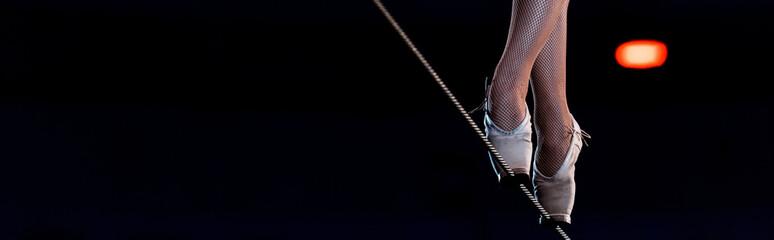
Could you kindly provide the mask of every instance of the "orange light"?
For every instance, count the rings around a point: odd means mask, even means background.
[[[615,54],[616,59],[620,65],[626,68],[641,69],[646,69],[660,66],[665,62],[667,55],[667,48],[665,44],[661,42],[653,40],[635,40],[633,41],[625,42],[618,47]]]

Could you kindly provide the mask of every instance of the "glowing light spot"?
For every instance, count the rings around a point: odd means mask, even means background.
[[[666,59],[667,55],[667,48],[665,44],[661,42],[653,40],[635,40],[633,41],[625,42],[618,47],[615,54],[616,59],[620,65],[626,68],[641,69],[645,69],[662,66]]]

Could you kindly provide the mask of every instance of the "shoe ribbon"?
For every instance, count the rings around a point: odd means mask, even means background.
[[[586,140],[586,138],[589,138],[590,140],[591,136],[588,133],[583,130],[577,131],[574,128],[571,134],[578,135],[579,138],[581,138],[585,146],[589,146]]]

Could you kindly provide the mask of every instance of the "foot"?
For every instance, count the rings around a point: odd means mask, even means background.
[[[502,165],[493,152],[489,151],[490,160],[497,175],[500,182],[504,184],[512,184],[525,183],[529,181],[529,173],[531,164],[532,150],[532,143],[531,139],[532,133],[532,125],[530,121],[531,117],[527,109],[525,119],[512,131],[505,131],[495,125],[485,110],[485,117],[484,124],[487,137],[507,165]],[[516,176],[510,176],[506,169],[510,169]]]
[[[583,144],[583,137],[589,136],[581,129],[573,117],[573,127],[571,133],[572,136],[571,145],[567,153],[562,166],[553,176],[546,176],[540,173],[537,167],[533,169],[533,181],[535,196],[547,212],[551,219],[545,219],[541,216],[540,222],[544,225],[567,225],[571,223],[570,215],[574,204],[575,188],[574,171],[575,173],[575,164]]]

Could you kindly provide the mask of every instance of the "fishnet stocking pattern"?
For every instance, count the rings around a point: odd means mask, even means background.
[[[488,113],[495,125],[506,131],[512,131],[525,120],[527,108],[525,100],[531,76],[534,101],[536,131],[538,136],[535,167],[544,175],[551,176],[561,167],[571,140],[572,118],[567,107],[565,91],[566,71],[566,16],[569,0],[514,0],[509,34],[504,52],[496,68],[491,89],[491,106]]]
[[[564,162],[572,140],[572,133],[573,121],[567,104],[566,91],[566,53],[567,19],[566,14],[569,1],[566,1],[545,45],[536,59],[532,72],[531,82],[534,104],[534,119],[537,136],[536,167],[544,176],[554,176]]]

